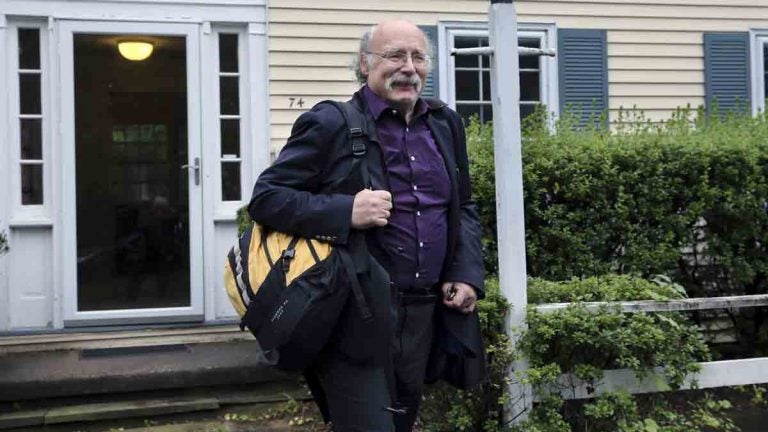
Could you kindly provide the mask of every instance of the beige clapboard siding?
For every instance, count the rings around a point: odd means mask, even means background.
[[[608,67],[610,72],[619,71],[636,71],[642,73],[653,71],[704,71],[704,65],[703,56],[695,59],[687,58],[651,57],[626,57],[614,56],[608,58]],[[609,75],[609,79],[614,78]]]
[[[590,28],[607,30],[610,110],[610,119],[616,119],[620,108],[636,107],[644,111],[648,119],[655,122],[666,120],[677,107],[689,105],[695,107],[704,103],[703,33],[709,31],[745,31],[754,27],[768,27],[768,0],[518,0],[515,4],[521,23],[555,24],[559,28]],[[485,0],[387,0],[271,0],[270,5],[270,74],[271,78],[272,146],[276,149],[282,146],[296,117],[315,103],[325,99],[345,100],[356,88],[352,72],[347,68],[357,48],[358,38],[370,25],[383,19],[405,17],[418,24],[433,25],[439,21],[485,22],[489,3]],[[290,107],[289,98],[303,97],[305,108]]]
[[[636,43],[633,44],[619,43],[608,44],[608,56],[639,57],[661,57],[684,58],[699,58],[702,54],[702,44],[693,44],[685,45],[672,43],[664,44],[658,44]]]
[[[607,34],[607,42],[610,44],[624,43],[625,44],[637,44],[642,43],[646,44],[650,43],[661,44],[673,43],[678,44],[702,44],[702,34],[698,32],[662,31],[625,31],[612,31]]]
[[[611,84],[618,84],[642,83],[655,84],[687,84],[691,83],[697,85],[704,82],[704,71],[700,70],[625,70],[615,69],[611,71]]]
[[[336,67],[292,66],[275,66],[271,68],[271,76],[274,81],[304,81],[308,79],[315,81],[336,81],[343,80],[350,81],[355,80],[354,73],[349,67],[343,66]],[[350,56],[350,62],[352,57]]]
[[[646,109],[641,111],[644,119],[653,122],[662,122],[668,120],[676,110],[672,109]],[[612,123],[618,121],[620,116],[618,109],[609,110],[609,119]],[[628,116],[625,112],[623,120],[625,122],[632,122],[638,118],[636,117]]]

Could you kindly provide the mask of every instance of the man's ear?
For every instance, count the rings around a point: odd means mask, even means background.
[[[366,77],[369,75],[369,69],[368,64],[365,53],[361,53],[358,60],[359,64],[359,69],[362,75]]]

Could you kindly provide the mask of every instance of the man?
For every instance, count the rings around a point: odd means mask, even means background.
[[[316,378],[319,387],[312,390],[322,410],[328,409],[334,431],[410,431],[415,420],[426,377],[443,378],[464,387],[476,384],[483,374],[483,352],[474,302],[482,295],[483,271],[479,225],[470,195],[465,136],[459,116],[439,101],[419,98],[431,65],[432,49],[425,35],[413,23],[398,20],[378,23],[362,38],[356,72],[363,85],[351,101],[366,117],[369,142],[365,157],[371,183],[358,185],[354,190],[340,193],[336,186],[349,175],[353,161],[346,125],[340,111],[330,104],[319,104],[296,121],[289,140],[274,164],[258,178],[248,210],[254,220],[274,229],[328,241],[349,249],[359,258],[362,249],[367,270],[357,275],[375,311],[376,326],[370,328],[355,319],[357,315],[353,302],[348,303],[335,336],[308,375],[311,384]],[[363,238],[362,246],[354,238]]]

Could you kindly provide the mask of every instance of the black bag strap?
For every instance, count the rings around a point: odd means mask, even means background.
[[[370,187],[370,177],[368,169],[366,156],[368,149],[369,134],[367,130],[364,115],[355,105],[350,102],[329,101],[325,101],[331,104],[337,108],[341,113],[345,121],[347,128],[347,135],[351,148],[353,157],[351,173],[360,172],[361,188],[366,188]]]
[[[371,321],[373,317],[368,304],[361,287],[355,266],[349,253],[346,249],[339,248],[338,251],[351,285],[351,290],[358,306],[363,321],[367,322]]]
[[[351,146],[353,158],[351,173],[359,172],[361,183],[361,188],[370,188],[371,184],[366,155],[368,150],[367,143],[374,131],[369,131],[364,112],[351,102],[326,101],[333,105],[341,112],[347,127],[348,139]],[[369,322],[373,317],[358,280],[357,269],[363,266],[356,266],[354,259],[347,250],[339,248],[340,256],[349,276],[351,288],[363,320]],[[396,415],[404,415],[406,411],[396,400],[396,385],[394,373],[394,366],[391,361],[390,344],[387,340],[382,346],[382,353],[386,359],[384,362],[387,385],[390,395],[391,405],[383,408]],[[350,239],[350,243],[354,243],[357,250],[368,256],[365,235],[359,233]]]

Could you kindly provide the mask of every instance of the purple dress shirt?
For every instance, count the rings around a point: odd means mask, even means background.
[[[447,215],[451,192],[451,184],[442,156],[426,122],[427,104],[421,99],[417,102],[410,124],[406,124],[404,116],[388,105],[386,101],[376,95],[366,86],[363,92],[369,110],[376,122],[378,136],[393,197],[394,209],[385,227],[376,230],[376,237],[389,257],[393,268],[388,269],[395,287],[400,291],[429,291],[439,280],[447,246]]]

